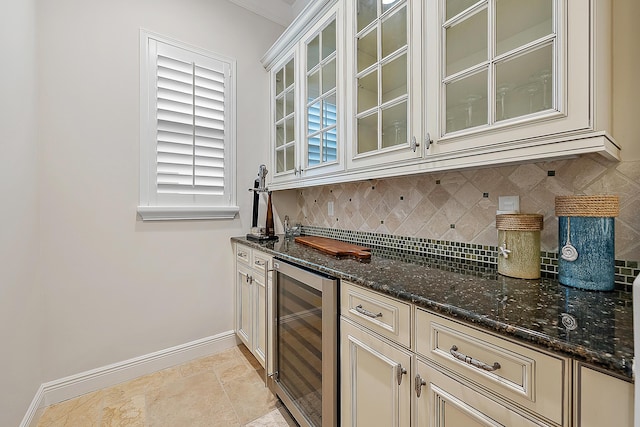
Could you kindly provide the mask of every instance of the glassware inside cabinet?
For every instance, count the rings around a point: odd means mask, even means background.
[[[441,86],[446,104],[442,106],[444,135],[473,128],[482,129],[502,121],[518,118],[557,108],[557,36],[556,31],[559,12],[559,0],[539,0],[523,2],[519,0],[486,0],[482,1],[442,0],[445,13],[442,23],[442,67]]]

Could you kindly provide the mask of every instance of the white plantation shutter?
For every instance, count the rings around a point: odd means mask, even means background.
[[[141,205],[138,209],[144,219],[180,219],[188,217],[175,211],[181,210],[196,218],[233,217],[237,211],[233,181],[234,166],[232,160],[234,152],[232,142],[234,134],[232,73],[234,62],[221,60],[212,56],[160,41],[148,35],[146,57],[150,63],[146,85],[148,89],[149,106],[147,119],[149,127],[146,137],[150,142],[146,148],[147,180],[145,186],[149,189],[145,207],[143,197],[143,184],[141,183]]]

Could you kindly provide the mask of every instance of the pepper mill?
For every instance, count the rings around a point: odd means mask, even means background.
[[[271,191],[268,191],[267,209],[266,213],[266,217],[265,232],[266,236],[275,236],[274,223],[272,207]]]

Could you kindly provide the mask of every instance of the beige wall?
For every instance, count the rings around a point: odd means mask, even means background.
[[[267,154],[268,114],[268,76],[258,60],[284,29],[225,0],[120,0],[93,2],[81,0],[59,0],[38,2],[41,170],[40,181],[42,255],[40,281],[45,300],[44,351],[44,381],[52,380],[227,331],[233,330],[233,259],[229,237],[248,232],[251,200],[246,191]],[[137,220],[139,151],[139,32],[141,28],[237,59],[238,119],[238,199],[242,213],[234,221],[197,221],[144,223]]]
[[[0,52],[3,56],[0,73],[0,201],[0,312],[0,426],[18,426],[41,382],[41,351],[42,347],[41,326],[43,322],[41,290],[35,281],[38,262],[38,189],[36,111],[36,55],[35,0],[14,0],[3,3],[3,18],[0,27]]]

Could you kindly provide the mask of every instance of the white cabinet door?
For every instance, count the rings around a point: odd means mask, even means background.
[[[253,297],[252,299],[253,288],[251,274],[251,270],[241,265],[238,265],[236,275],[236,290],[237,294],[236,317],[236,333],[249,350],[252,350],[253,334]]]
[[[598,427],[603,426],[632,427],[634,420],[634,393],[633,384],[592,369],[576,362],[576,378],[575,395],[576,399],[574,407],[576,411],[574,423],[575,427]]]
[[[272,113],[271,164],[271,176],[268,176],[269,181],[290,181],[298,178],[300,170],[298,154],[299,111],[300,109],[298,95],[299,90],[297,82],[298,64],[296,51],[294,48],[291,53],[278,63],[271,72]]]
[[[429,362],[417,359],[414,383],[415,419],[415,427],[516,427],[551,426],[523,412],[519,413],[495,400],[447,375],[444,370]]]
[[[412,0],[357,0],[347,3],[347,73],[349,92],[347,99],[347,110],[351,118],[347,141],[348,169],[379,168],[383,164],[401,164],[421,158],[423,153],[421,106],[422,99],[421,36],[422,1]]]
[[[254,345],[252,351],[254,355],[264,368],[266,362],[267,334],[266,323],[267,295],[264,277],[255,272],[253,278],[253,297],[255,304],[253,309],[254,319],[253,324],[254,330],[253,341]]]
[[[300,175],[302,179],[344,170],[344,58],[343,54],[344,32],[342,2],[338,2],[316,25],[311,28],[301,42],[301,58],[299,62],[302,77],[301,103],[304,107],[302,128],[300,138],[302,142],[300,151],[302,170]]]
[[[610,59],[608,49],[596,50],[600,41],[608,38],[611,2],[586,0],[565,1],[551,0],[524,2],[516,0],[438,0],[427,3],[426,48],[427,87],[426,106],[428,129],[435,142],[429,149],[428,158],[433,167],[445,168],[483,165],[508,161],[541,159],[561,155],[571,155],[594,151],[608,152],[610,157],[619,156],[619,150],[604,133],[609,126],[608,96],[599,86],[607,86],[610,70],[600,65]],[[598,61],[591,59],[597,54]],[[596,96],[602,101],[594,102]]]
[[[397,427],[410,425],[411,354],[342,318],[341,326],[341,418],[343,427],[368,426],[382,426]]]

